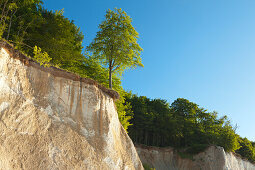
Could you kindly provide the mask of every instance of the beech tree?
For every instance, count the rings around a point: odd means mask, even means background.
[[[128,68],[134,68],[138,66],[143,66],[141,62],[140,53],[142,49],[137,42],[138,34],[134,27],[131,25],[132,19],[121,9],[114,8],[116,10],[107,10],[104,21],[99,25],[99,29],[100,29],[97,33],[96,37],[93,41],[87,48],[88,51],[93,52],[94,56],[102,61],[102,64],[107,67],[108,67],[109,71],[109,88],[112,88],[112,75],[115,71],[121,74],[121,72]]]

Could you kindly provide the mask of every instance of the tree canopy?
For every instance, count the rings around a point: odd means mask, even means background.
[[[217,112],[209,112],[205,109],[200,107],[195,103],[189,101],[189,100],[181,98],[176,99],[171,105],[164,100],[160,99],[150,99],[144,96],[139,96],[131,94],[126,95],[126,101],[130,103],[132,108],[133,117],[130,121],[131,125],[128,130],[130,136],[135,143],[143,144],[153,146],[161,146],[159,147],[171,146],[177,148],[187,148],[192,152],[198,152],[205,148],[205,146],[214,145],[222,146],[227,152],[235,152],[240,154],[245,157],[247,157],[251,160],[255,161],[254,154],[255,149],[251,142],[249,143],[244,140],[240,140],[240,136],[235,133],[235,128],[230,122],[226,116],[219,117]]]
[[[142,49],[137,42],[138,34],[134,27],[131,25],[132,19],[121,9],[116,9],[116,7],[114,11],[110,10],[110,9],[106,11],[105,19],[99,26],[99,30],[94,40],[87,48],[89,51],[93,52],[94,56],[102,61],[102,62],[109,70],[109,87],[112,88],[112,73],[118,71],[122,71],[127,68],[139,66],[143,66],[141,62],[140,51],[141,53]]]
[[[36,46],[40,47],[42,51],[47,52],[52,59],[51,62],[53,65],[57,65],[63,68],[67,68],[77,62],[81,62],[82,58],[82,45],[83,35],[78,27],[71,21],[63,15],[63,10],[53,12],[43,8],[42,5],[42,1],[38,0],[2,0],[0,5],[1,5],[0,11],[1,15],[1,30],[0,32],[2,37],[16,45],[16,47],[29,55],[33,57],[34,47]]]

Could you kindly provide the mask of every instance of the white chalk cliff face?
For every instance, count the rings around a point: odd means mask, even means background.
[[[173,148],[169,147],[167,148],[149,147],[138,145],[136,148],[141,160],[143,163],[155,168],[157,170],[255,170],[255,165],[234,155],[233,153],[226,153],[222,147],[212,146],[205,150],[205,151],[193,156],[193,160],[189,159],[184,159],[179,156]]]
[[[91,170],[96,169],[108,170],[121,169],[143,169],[142,165],[132,142],[119,122],[117,113],[115,108],[114,101],[117,96],[116,92],[104,88],[96,83],[92,80],[82,79],[75,75],[55,68],[44,68],[17,52],[8,44],[1,42],[0,45],[0,170],[13,170],[26,169],[32,170],[75,169],[87,169]]]

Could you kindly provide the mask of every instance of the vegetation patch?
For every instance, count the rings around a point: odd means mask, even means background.
[[[177,152],[179,156],[183,159],[189,159],[193,161],[194,161],[193,156],[192,154],[184,152]]]
[[[155,168],[151,168],[148,164],[143,164],[144,169],[147,170],[155,170]]]
[[[193,155],[200,153],[205,151],[209,146],[208,144],[194,144],[194,145],[188,148],[187,148],[185,152]]]

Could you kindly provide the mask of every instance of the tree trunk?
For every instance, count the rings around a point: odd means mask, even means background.
[[[112,69],[110,65],[109,70],[109,88],[112,89]]]
[[[9,40],[10,31],[12,24],[12,19],[15,14],[17,10],[17,8],[15,11],[11,16],[8,30],[7,38],[5,39]]]

